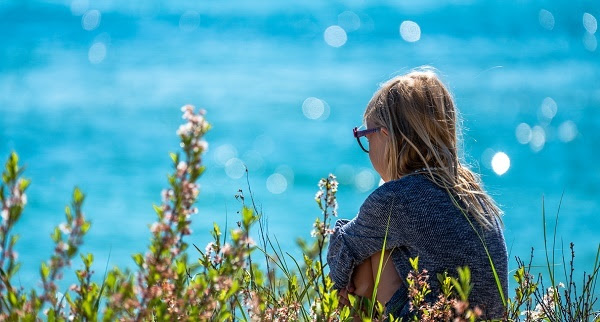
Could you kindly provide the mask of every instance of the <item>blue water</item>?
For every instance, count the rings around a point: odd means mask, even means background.
[[[505,211],[506,239],[512,256],[528,257],[531,246],[536,248],[534,263],[542,264],[542,198],[553,222],[562,194],[557,241],[575,242],[577,261],[584,268],[592,264],[600,239],[600,131],[600,50],[591,20],[583,23],[584,12],[600,19],[598,2],[500,1],[456,1],[446,4],[431,1],[409,4],[390,2],[344,1],[335,3],[294,1],[228,2],[184,1],[155,2],[17,1],[0,2],[0,156],[4,159],[12,149],[18,152],[33,183],[28,192],[29,204],[16,230],[22,235],[17,248],[23,263],[18,280],[24,285],[37,285],[39,264],[53,248],[49,235],[53,227],[64,220],[63,210],[75,185],[87,192],[85,211],[93,224],[81,251],[96,254],[96,271],[103,272],[105,264],[133,267],[129,254],[144,251],[149,239],[148,227],[154,219],[151,203],[160,203],[160,191],[167,186],[166,175],[171,169],[168,153],[179,149],[175,131],[182,121],[179,109],[186,102],[206,109],[213,128],[207,136],[210,147],[205,159],[207,171],[201,180],[202,190],[190,240],[202,248],[210,239],[208,232],[214,222],[233,225],[240,203],[233,197],[240,188],[248,194],[245,176],[239,177],[239,163],[247,163],[253,195],[269,220],[269,228],[285,249],[296,250],[295,237],[307,237],[319,212],[313,200],[319,178],[337,172],[341,183],[338,195],[340,217],[351,218],[380,179],[350,133],[360,123],[363,109],[380,82],[423,64],[436,67],[453,92],[462,116],[465,159],[482,177],[487,189]],[[324,38],[324,31],[334,24],[346,29],[347,40],[340,48],[329,45]],[[415,42],[404,41],[399,31],[400,24],[407,19],[420,25],[420,38]],[[511,159],[508,171],[500,176],[491,167],[491,157],[501,151]],[[515,131],[521,122],[534,131],[535,143],[520,144]],[[315,111],[302,105],[309,96],[321,100]]]

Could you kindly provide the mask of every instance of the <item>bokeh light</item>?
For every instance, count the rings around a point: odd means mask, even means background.
[[[400,26],[400,34],[403,39],[408,42],[415,42],[419,40],[420,40],[421,34],[420,26],[415,22],[413,21],[403,21]]]
[[[361,192],[365,192],[370,190],[374,187],[375,181],[375,177],[373,173],[370,169],[362,169],[355,177],[355,185],[357,189]]]
[[[583,14],[583,25],[587,32],[591,34],[595,34],[597,30],[597,21],[595,17],[591,14],[587,12]]]
[[[550,97],[546,97],[543,101],[541,105],[541,112],[542,114],[546,119],[551,120],[556,115],[558,108],[556,102]]]
[[[524,123],[520,123],[516,128],[515,134],[518,142],[522,144],[527,144],[531,141],[532,137],[532,130],[531,128],[528,124]]]
[[[345,11],[338,15],[338,25],[346,31],[355,31],[359,29],[361,25],[361,21],[359,16],[355,13],[351,11]]]
[[[530,141],[530,145],[531,149],[535,152],[538,152],[542,150],[546,142],[546,134],[545,130],[541,126],[537,125],[532,128],[532,136]]]
[[[242,160],[241,160],[237,158],[231,158],[226,162],[225,167],[225,172],[227,176],[233,179],[238,179],[242,177],[245,173],[246,168]]]
[[[287,180],[284,175],[283,175],[279,173],[273,173],[267,178],[266,182],[266,186],[269,192],[273,193],[274,194],[280,194],[286,191],[288,185]]]
[[[491,163],[492,168],[495,173],[500,176],[506,173],[510,167],[510,159],[506,153],[502,152],[497,152],[493,157]]]
[[[305,99],[302,105],[302,110],[304,115],[308,118],[314,120],[319,119],[324,114],[325,110],[325,105],[323,101],[315,97],[310,97]]]
[[[539,23],[544,29],[549,30],[553,30],[555,23],[554,15],[549,11],[545,9],[542,9],[539,11],[538,18]]]
[[[485,168],[491,169],[491,163],[494,156],[496,152],[494,149],[490,148],[486,148],[483,152],[481,156],[481,165],[482,163]]]
[[[597,39],[595,35],[596,34],[591,34],[586,32],[583,37],[583,42],[584,46],[588,51],[593,52],[597,49]]]
[[[578,133],[577,127],[576,124],[572,121],[569,120],[564,122],[559,126],[558,133],[559,139],[563,142],[569,142],[575,139]]]
[[[340,47],[344,45],[346,43],[347,39],[347,35],[345,31],[342,27],[335,25],[334,25],[327,28],[324,33],[324,39],[327,44],[333,47]]]
[[[90,48],[88,52],[88,57],[89,61],[93,64],[98,64],[102,62],[105,59],[107,50],[106,45],[102,42],[95,42]]]
[[[100,11],[96,10],[88,10],[82,17],[82,22],[81,22],[83,30],[91,31],[96,29],[99,27],[101,20],[101,15]]]
[[[236,158],[238,154],[236,148],[230,144],[224,144],[219,146],[215,149],[214,158],[215,161],[218,165],[223,166],[232,158]]]

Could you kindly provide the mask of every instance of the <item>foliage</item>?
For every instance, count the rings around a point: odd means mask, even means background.
[[[235,197],[241,202],[240,219],[235,228],[223,231],[216,223],[210,233],[214,240],[201,249],[195,245],[191,252],[186,237],[191,234],[190,223],[197,210],[194,205],[199,193],[198,180],[204,171],[201,158],[209,145],[202,139],[210,127],[200,110],[197,114],[190,105],[182,107],[185,123],[178,130],[182,152],[170,155],[174,170],[168,177],[168,188],[162,191],[162,204],[153,206],[158,219],[150,227],[151,240],[146,252],[132,255],[136,270],[114,268],[106,272],[99,284],[91,268],[94,260],[93,254],[80,254],[83,268],[74,271],[77,281],[62,295],[57,289],[57,283],[76,255],[90,226],[81,209],[86,196],[77,188],[73,190],[71,205],[65,208],[65,222],[57,226],[51,234],[55,247],[48,261],[42,263],[40,269],[41,289],[27,290],[13,286],[12,279],[20,267],[14,249],[18,237],[11,232],[27,204],[26,190],[31,182],[22,177],[23,171],[16,153],[11,153],[3,170],[0,192],[2,222],[0,229],[0,320],[94,321],[98,320],[161,321],[250,320],[254,321],[293,320],[336,321],[401,319],[386,315],[385,306],[372,299],[349,296],[350,306],[341,306],[337,291],[327,274],[327,265],[323,258],[331,233],[331,219],[337,216],[336,192],[339,186],[333,174],[320,180],[315,198],[320,212],[314,223],[311,240],[297,240],[304,256],[299,260],[282,250],[276,237],[269,235],[266,219],[257,208],[249,185],[249,203],[241,189]],[[514,299],[508,299],[504,321],[529,320],[566,321],[599,319],[593,307],[597,299],[595,289],[600,265],[597,258],[591,275],[584,273],[582,288],[575,285],[573,264],[574,252],[571,244],[570,271],[564,270],[566,285],[554,283],[554,274],[549,289],[544,288],[541,274],[535,281],[531,272],[531,262],[527,265],[517,258],[518,267],[514,274],[516,285]],[[451,277],[447,273],[437,276],[441,286],[436,302],[428,303],[425,296],[433,292],[428,283],[428,271],[419,269],[417,257],[410,261],[413,269],[406,278],[411,316],[404,319],[418,321],[472,321],[483,319],[480,309],[469,304],[471,293],[470,270],[466,267],[458,269],[458,277]],[[258,243],[251,238],[251,231],[259,231]]]

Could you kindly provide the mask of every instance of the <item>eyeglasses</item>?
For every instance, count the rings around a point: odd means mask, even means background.
[[[381,130],[381,127],[373,128],[371,129],[361,130],[357,127],[356,126],[353,130],[353,134],[362,150],[367,153],[369,153],[369,145],[368,140],[366,137],[366,135],[377,132]]]

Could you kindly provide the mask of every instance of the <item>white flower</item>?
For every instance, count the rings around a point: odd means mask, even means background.
[[[63,251],[67,251],[69,249],[69,245],[68,244],[63,242],[59,242],[57,246],[57,247]]]
[[[69,234],[71,233],[71,229],[66,223],[62,223],[58,226],[61,231],[65,234]]]
[[[325,187],[326,183],[326,181],[323,177],[322,180],[321,178],[318,184],[318,187],[321,188]]]
[[[187,104],[183,106],[182,105],[181,111],[185,113],[193,113],[193,111],[194,107],[192,105],[188,104]]]
[[[7,221],[9,218],[9,213],[8,209],[4,208],[1,212],[1,216],[4,221]]]
[[[197,144],[202,150],[202,151],[206,152],[208,149],[208,142],[207,142],[204,140],[200,140]]]
[[[319,201],[321,199],[323,195],[323,191],[321,190],[319,190],[315,195],[315,200]]]
[[[188,170],[187,169],[187,163],[182,161],[177,165],[177,170],[182,171]]]
[[[187,135],[192,131],[193,127],[193,125],[192,124],[188,122],[189,123],[181,124],[176,133],[179,136]]]

